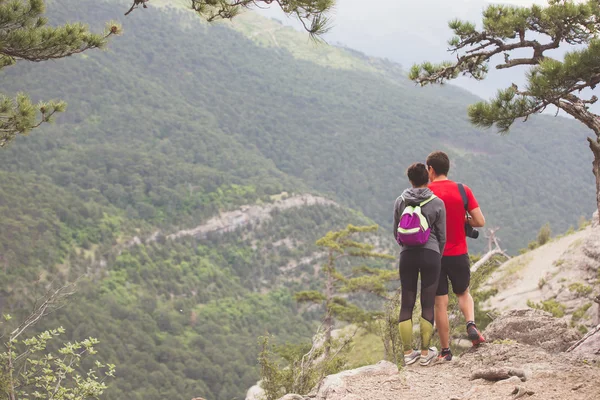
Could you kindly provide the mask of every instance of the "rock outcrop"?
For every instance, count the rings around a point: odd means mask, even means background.
[[[245,400],[264,400],[265,398],[265,391],[261,388],[260,383],[261,385],[261,381],[260,381],[255,385],[253,386],[247,391]]]
[[[600,363],[600,324],[589,332],[579,341],[572,346],[568,351],[585,359],[590,359],[596,360]]]
[[[349,388],[358,382],[367,382],[372,385],[378,382],[383,385],[387,382],[389,383],[398,376],[398,367],[393,363],[386,361],[381,361],[376,364],[338,373],[338,374],[327,376],[307,397],[317,400],[358,400],[362,398],[357,396],[352,393],[354,389]]]
[[[555,238],[545,245],[514,258],[501,266],[490,276],[484,289],[497,289],[498,293],[491,297],[483,307],[501,312],[514,309],[520,309],[531,306],[548,310],[554,309],[556,315],[563,315],[567,322],[581,330],[591,329],[600,323],[600,299],[597,282],[600,272],[600,227],[596,222],[599,215],[595,214],[592,226],[564,236]]]
[[[512,340],[522,344],[540,347],[550,352],[565,351],[582,336],[579,332],[569,327],[567,323],[563,320],[554,318],[551,314],[540,310],[528,309],[521,310],[512,310],[504,313],[493,321],[485,330],[485,335],[488,341],[493,341],[497,340],[501,341]]]
[[[167,239],[178,239],[182,237],[189,236],[200,238],[206,237],[209,233],[224,233],[233,231],[249,224],[259,224],[271,218],[271,212],[276,210],[281,211],[289,209],[317,205],[324,205],[337,206],[337,204],[331,200],[309,194],[303,194],[276,201],[272,204],[254,205],[249,205],[241,207],[240,209],[221,213],[217,216],[210,219],[203,224],[192,229],[179,231],[166,236]]]

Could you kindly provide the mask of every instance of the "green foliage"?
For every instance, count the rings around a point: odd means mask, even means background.
[[[85,25],[78,23],[55,27],[46,27],[47,20],[44,16],[45,12],[45,4],[43,0],[5,0],[0,3],[0,69],[14,64],[19,60],[24,60],[38,62],[62,58],[91,49],[104,47],[109,36],[119,34],[121,28],[115,23],[108,23],[104,35],[92,34]],[[43,123],[47,123],[52,121],[54,114],[64,112],[67,105],[61,101],[40,102],[35,106],[27,95],[21,93],[13,100],[0,93],[0,147],[4,147],[19,134],[26,134]]]
[[[334,318],[343,321],[358,324],[366,324],[378,316],[378,312],[364,310],[363,308],[349,302],[337,293],[350,294],[364,292],[384,297],[387,292],[386,283],[395,278],[396,274],[386,270],[371,268],[364,266],[351,268],[352,275],[346,276],[340,269],[338,265],[340,261],[352,258],[394,260],[393,256],[375,251],[375,245],[360,241],[360,234],[372,233],[378,230],[378,225],[362,226],[355,226],[350,224],[344,229],[336,231],[330,231],[316,242],[316,246],[327,248],[327,260],[322,269],[325,276],[325,283],[323,292],[300,292],[296,298],[300,301],[311,301],[324,305],[326,334],[325,341],[325,356],[328,357],[332,341],[331,331],[334,325]]]
[[[547,282],[545,278],[543,276],[538,282],[538,288],[541,289],[545,286]]]
[[[589,226],[591,225],[591,220],[588,219],[583,216],[582,215],[579,219],[578,225],[578,229],[581,230],[585,229]]]
[[[266,329],[282,340],[296,342],[309,337],[318,316],[315,312],[301,313],[291,293],[316,285],[313,262],[302,264],[288,271],[284,267],[291,261],[304,259],[319,253],[315,242],[320,234],[349,221],[365,223],[366,219],[340,207],[326,206],[311,206],[278,212],[260,226],[201,239],[185,238],[176,241],[159,239],[155,242],[124,248],[117,244],[119,232],[136,233],[126,228],[131,222],[123,217],[91,214],[89,224],[101,229],[109,226],[113,235],[97,237],[92,245],[97,249],[88,252],[71,250],[78,244],[66,240],[57,242],[65,248],[64,262],[70,267],[67,276],[75,277],[92,270],[89,278],[82,281],[76,299],[49,317],[42,327],[64,326],[72,342],[83,336],[93,336],[110,345],[99,356],[99,361],[119,365],[119,373],[103,397],[108,400],[121,399],[125,392],[151,400],[160,400],[162,391],[170,396],[201,397],[227,400],[241,395],[260,378],[255,362],[258,350],[250,338],[260,336]],[[13,293],[6,297],[11,307],[25,308],[24,295],[35,297],[25,278],[37,270],[32,266],[28,269],[14,268],[0,269],[1,280],[8,276],[15,284]],[[56,200],[70,200],[61,192],[40,190],[29,194],[32,204],[53,203],[47,198],[38,196],[55,196]],[[6,185],[15,195],[27,198],[20,190],[34,187],[28,180],[22,187]],[[80,229],[65,223],[64,228],[78,236],[81,231],[90,229],[84,218]],[[16,240],[8,243],[16,249],[28,250],[29,246],[20,246]],[[69,210],[78,215],[80,205],[76,201]],[[288,243],[275,246],[276,241]]]
[[[553,299],[542,301],[540,303],[536,303],[530,300],[527,301],[527,306],[534,309],[539,309],[551,313],[554,317],[559,318],[563,317],[565,313],[566,309],[565,305],[562,304]]]
[[[298,292],[294,294],[294,297],[296,301],[301,302],[310,302],[319,304],[323,303],[326,299],[325,294],[324,296],[321,292],[315,291],[301,291],[303,292]]]
[[[550,241],[552,232],[549,223],[546,223],[540,230],[538,233],[537,237],[537,241],[540,246],[544,245],[545,244],[549,241]]]
[[[572,284],[568,287],[570,291],[577,293],[580,297],[584,297],[587,296],[592,293],[593,289],[593,288],[587,285],[577,282]]]
[[[398,324],[401,305],[401,292],[399,289],[385,304],[384,315],[379,324],[379,334],[384,346],[384,359],[385,359],[398,365],[403,362],[403,349]]]
[[[592,307],[592,303],[587,303],[582,306],[573,312],[571,320],[571,326],[576,326],[577,322],[581,320],[587,311]]]
[[[287,344],[279,346],[274,346],[269,344],[269,337],[263,336],[258,339],[261,349],[258,359],[261,372],[261,386],[265,392],[266,400],[275,400],[288,393],[303,395],[308,394],[325,376],[342,371],[347,365],[348,355],[351,350],[350,345],[353,337],[343,337],[332,342],[333,350],[330,355],[326,355],[322,332],[318,331],[312,344]]]
[[[12,317],[4,314],[0,326],[4,332],[0,337],[5,340],[4,351],[0,353],[0,394],[14,400],[30,398],[36,399],[71,400],[97,399],[107,389],[106,378],[114,378],[115,366],[111,364],[104,364],[97,360],[93,361],[89,358],[98,354],[94,347],[99,343],[97,339],[91,337],[82,341],[69,342],[53,351],[50,346],[52,341],[66,332],[63,328],[47,330],[35,335],[21,339],[33,326],[46,316],[56,302],[62,298],[61,288],[35,306],[32,312],[19,326],[11,326]],[[81,375],[78,371],[85,362],[87,371]]]
[[[312,37],[326,33],[329,29],[329,20],[325,14],[335,6],[335,0],[282,0],[277,2],[283,12],[290,16],[295,16],[302,24]],[[230,0],[192,0],[192,8],[202,16],[211,21],[218,19],[230,19],[241,13],[241,8],[255,6],[268,5],[272,2],[268,0],[238,0],[234,1]]]

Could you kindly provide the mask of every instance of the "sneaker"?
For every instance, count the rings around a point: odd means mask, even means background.
[[[410,365],[414,363],[420,359],[421,358],[421,354],[419,351],[415,350],[414,349],[412,353],[408,355],[404,355],[404,359],[405,365]]]
[[[442,349],[441,353],[438,355],[437,362],[448,362],[452,360],[452,353],[450,349]]]
[[[421,356],[420,359],[420,364],[421,366],[425,366],[429,365],[432,361],[436,359],[438,355],[437,349],[434,347],[429,347],[427,356]]]
[[[468,339],[472,341],[473,346],[477,346],[480,344],[485,342],[485,338],[483,336],[479,331],[474,323],[472,323],[467,326]]]

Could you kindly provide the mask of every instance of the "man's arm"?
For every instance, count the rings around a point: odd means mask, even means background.
[[[474,228],[483,227],[485,224],[485,219],[477,201],[472,191],[469,187],[465,185],[465,191],[467,195],[468,203],[468,212],[471,218],[468,219],[468,223]]]
[[[485,224],[485,218],[482,212],[480,207],[478,207],[468,212],[469,213],[471,217],[468,221],[469,225],[475,228],[479,227],[483,227]]]

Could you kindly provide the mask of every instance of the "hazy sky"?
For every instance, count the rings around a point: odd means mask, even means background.
[[[342,44],[372,56],[387,58],[403,65],[406,70],[414,64],[427,60],[433,62],[451,59],[452,55],[447,52],[447,41],[451,36],[451,32],[447,25],[448,21],[454,18],[459,18],[477,22],[481,21],[481,12],[491,2],[485,0],[337,0],[337,5],[332,15],[334,28],[324,37],[330,44]],[[522,83],[524,69],[516,70],[492,71],[485,83],[463,78],[456,83],[483,97],[487,98],[494,94],[497,88],[508,86],[513,81],[518,84]],[[266,15],[278,18],[286,23],[298,27],[293,19],[287,18],[275,7],[261,12]],[[546,0],[504,0],[503,3],[527,6],[533,3],[547,4]]]

